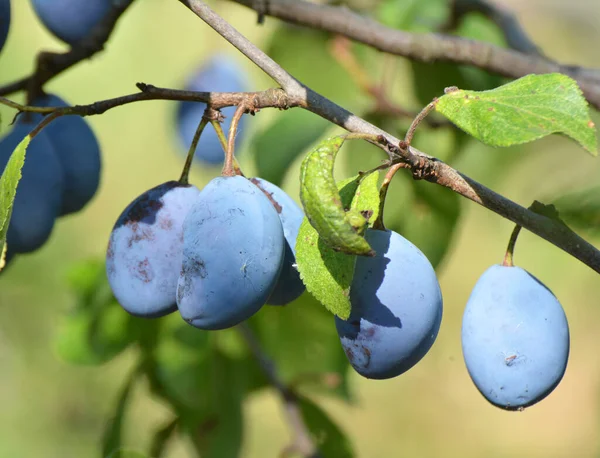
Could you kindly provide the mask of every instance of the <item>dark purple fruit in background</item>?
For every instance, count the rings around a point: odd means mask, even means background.
[[[422,359],[432,346],[437,336],[441,324],[443,307],[441,293],[434,269],[423,253],[410,242],[395,232],[368,229],[366,235],[366,240],[376,252],[376,257],[357,257],[355,271],[350,291],[351,314],[347,321],[335,317],[336,327],[344,350],[353,368],[364,377],[374,379],[385,379],[397,376],[407,371]]]
[[[283,264],[285,239],[279,217],[271,202],[260,189],[243,176],[215,178],[203,189],[184,222],[184,251],[182,267],[177,289],[177,303],[180,312],[185,321],[200,329],[213,330],[228,328],[236,325],[253,315],[263,306],[275,288]]]
[[[549,289],[536,278],[520,267],[493,265],[481,276],[472,292],[464,312],[462,328],[462,349],[468,372],[479,391],[490,403],[507,410],[520,410],[536,403],[548,396],[560,382],[565,372],[568,360],[570,344],[569,326],[563,308]]]
[[[8,34],[10,26],[11,16],[11,9],[10,0],[0,0],[0,51],[1,51],[6,41]]]
[[[106,267],[109,283],[116,298],[123,308],[133,315],[150,318],[162,316],[177,310],[176,297],[177,283],[181,267],[183,248],[183,221],[199,194],[199,189],[192,185],[185,185],[171,180],[145,192],[135,199],[123,212],[118,219],[111,233],[107,252]]]
[[[38,17],[51,33],[63,41],[71,45],[75,45],[89,34],[94,27],[99,24],[110,10],[112,6],[113,0],[32,0],[32,4]]]
[[[246,72],[236,60],[226,55],[216,55],[206,62],[196,70],[187,83],[184,89],[195,91],[240,92],[248,91]],[[183,145],[183,150],[187,150],[190,146],[195,133],[206,108],[206,104],[194,102],[180,102],[177,111],[177,126],[179,138]],[[215,130],[211,126],[207,126],[200,139],[196,151],[196,157],[207,164],[218,165],[224,161],[224,152]],[[221,112],[225,117],[222,127],[227,136],[236,107],[221,108]],[[243,140],[246,121],[246,117],[242,117],[238,126],[237,141]]]
[[[261,178],[254,178],[250,180],[270,195],[270,199],[274,206],[279,216],[283,228],[284,236],[286,241],[284,259],[281,273],[274,290],[266,303],[273,305],[284,305],[289,303],[298,298],[305,290],[305,286],[301,280],[296,266],[295,249],[299,228],[304,218],[304,214],[302,210],[290,196],[277,186]]]
[[[64,175],[60,162],[45,131],[41,131],[30,143],[28,147],[20,181],[18,185],[7,235],[8,252],[11,257],[17,253],[27,253],[39,249],[49,238],[60,210],[62,203],[65,182]],[[0,141],[0,173],[4,171],[6,165],[15,148],[30,132],[36,125],[21,121],[17,122],[9,134]]]

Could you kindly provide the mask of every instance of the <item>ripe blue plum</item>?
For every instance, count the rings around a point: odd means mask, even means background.
[[[184,243],[183,262],[177,290],[177,303],[182,317],[193,326],[208,330],[224,329],[238,324],[256,313],[265,303],[275,287],[283,264],[285,239],[279,216],[270,201],[260,189],[243,176],[214,178],[203,190],[184,222]]]
[[[245,71],[232,57],[221,55],[216,55],[196,70],[186,85],[186,90],[199,91],[238,92],[247,90]],[[177,125],[179,137],[185,148],[189,148],[199,123],[206,107],[205,103],[187,102],[180,102],[177,109]],[[195,153],[197,158],[208,164],[218,165],[224,161],[224,153],[220,142],[213,128],[208,126],[202,134]],[[231,123],[231,119],[235,111],[236,107],[228,107],[221,110],[226,119],[222,125],[226,135]],[[239,123],[237,139],[243,139],[246,120],[243,116]]]
[[[87,36],[91,31],[106,15],[110,10],[112,6],[112,0],[32,0],[33,7],[38,17],[51,33],[63,41],[73,46]]]
[[[199,189],[192,185],[184,185],[176,181],[169,181],[146,191],[129,204],[119,217],[112,231],[107,251],[106,268],[109,283],[116,298],[123,308],[133,315],[150,318],[163,316],[176,310],[176,293],[183,252],[183,221],[199,194]]]
[[[99,144],[94,133],[86,120],[79,116],[65,116],[54,120],[44,129],[54,148],[62,165],[65,176],[65,187],[60,216],[80,211],[93,197],[98,190],[101,172],[101,153]],[[35,100],[32,105],[45,107],[56,106],[60,107],[69,105],[65,101],[56,95],[49,94]],[[42,119],[41,114],[33,117],[37,123]]]
[[[11,256],[16,253],[25,253],[33,251],[41,247],[48,239],[52,231],[55,220],[60,210],[64,188],[64,174],[59,160],[46,133],[42,130],[31,142],[28,148],[24,165],[22,171],[22,177],[18,185],[7,235],[8,252]],[[0,171],[3,171],[14,149],[35,126],[20,120],[9,134],[0,141]]]
[[[6,41],[8,34],[10,26],[11,16],[11,9],[10,0],[0,0],[0,51],[1,51]]]
[[[374,379],[385,379],[397,376],[407,371],[423,358],[435,341],[441,324],[443,308],[442,296],[434,269],[423,253],[410,242],[395,232],[368,229],[365,237],[376,253],[375,257],[358,257],[350,290],[351,314],[347,321],[335,317],[336,326],[343,348],[353,368],[364,377]]]
[[[507,410],[520,410],[544,399],[560,382],[566,369],[569,354],[570,340],[567,318],[559,302],[550,290],[537,279],[522,268],[494,265],[480,277],[469,299],[464,313],[462,327],[462,350],[467,369],[478,390],[490,403]]]
[[[254,178],[250,180],[268,194],[280,218],[286,242],[285,247],[284,261],[279,279],[267,302],[269,305],[284,305],[289,303],[296,299],[306,290],[296,267],[295,248],[299,229],[304,217],[303,211],[287,193],[277,186],[261,178]]]

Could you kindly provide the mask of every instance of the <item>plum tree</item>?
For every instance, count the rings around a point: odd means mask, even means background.
[[[254,178],[250,180],[267,193],[274,206],[278,213],[283,229],[285,240],[285,251],[282,269],[277,283],[267,302],[269,305],[284,305],[298,298],[305,290],[305,286],[302,281],[296,267],[295,248],[299,229],[304,217],[304,212],[288,194],[280,188],[266,180],[259,178]]]
[[[203,189],[184,222],[184,241],[183,262],[177,288],[177,304],[182,317],[192,325],[202,329],[214,330],[231,327],[250,317],[263,306],[275,288],[283,264],[285,239],[279,217],[272,204],[263,192],[246,178],[239,176],[215,178]]]
[[[118,218],[111,233],[106,256],[106,270],[109,283],[116,298],[125,310],[134,315],[149,318],[162,316],[177,310],[176,297],[177,283],[183,255],[183,221],[199,194],[199,189],[192,185],[184,185],[176,181],[169,181],[144,192],[130,203]]]
[[[105,16],[109,11],[112,5],[112,0],[88,0],[84,1],[76,0],[32,0],[32,4],[37,15],[50,32],[63,41],[73,46],[87,36],[90,32]]]
[[[97,191],[99,185],[101,173],[101,153],[99,144],[94,133],[86,120],[79,116],[63,116],[49,124],[45,131],[61,163],[65,177],[65,186],[60,215],[64,215],[80,211],[92,198]],[[44,107],[63,107],[68,105],[64,100],[54,94],[48,94],[33,101],[32,105]],[[41,120],[42,116],[38,115],[31,118],[37,122]]]
[[[6,41],[8,34],[10,26],[11,14],[11,9],[10,0],[0,0],[0,51],[1,51]]]
[[[441,324],[443,307],[441,291],[433,268],[423,253],[410,242],[396,232],[367,229],[366,240],[376,252],[376,257],[358,257],[350,290],[351,314],[347,321],[336,317],[335,322],[342,346],[352,366],[359,374],[372,379],[385,379],[397,376],[407,371],[423,358],[435,341]]]
[[[28,253],[41,247],[48,239],[53,229],[55,220],[60,211],[65,184],[64,173],[59,160],[50,140],[45,132],[41,132],[31,142],[28,148],[29,152],[26,158],[13,208],[12,216],[9,226],[7,236],[8,252],[12,255],[18,253]],[[0,171],[4,169],[14,149],[21,141],[35,127],[29,121],[19,120],[9,134],[0,141]]]
[[[247,90],[247,86],[243,69],[236,60],[229,56],[223,55],[215,55],[199,67],[193,74],[186,85],[186,90],[205,91],[239,92]],[[205,112],[206,104],[193,102],[179,102],[177,109],[176,120],[179,139],[186,147],[190,145],[199,122]],[[205,163],[214,165],[222,163],[224,158],[224,152],[216,132],[212,129],[206,129],[199,141],[196,151],[196,157]],[[220,110],[226,118],[223,127],[226,132],[229,128],[231,119],[235,111],[235,107],[230,107]],[[246,121],[242,118],[239,126],[238,141],[243,140]]]
[[[462,327],[462,349],[468,372],[479,391],[490,403],[507,410],[517,410],[533,405],[548,396],[560,382],[566,369],[569,353],[570,342],[568,322],[562,307],[552,292],[536,278],[520,267],[513,266],[493,265],[481,276],[472,292],[464,312]]]

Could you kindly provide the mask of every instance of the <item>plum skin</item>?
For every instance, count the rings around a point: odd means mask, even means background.
[[[185,86],[186,90],[201,91],[242,92],[247,90],[244,70],[234,59],[228,56],[222,56],[216,55],[206,62],[194,72]],[[179,102],[176,116],[178,136],[185,149],[189,148],[199,123],[204,113],[206,106],[203,102]],[[216,133],[212,127],[207,126],[200,138],[195,154],[197,158],[208,164],[217,165],[223,162],[224,154],[221,144]],[[227,135],[236,107],[227,107],[220,110],[225,116],[225,120],[222,125],[224,131]],[[242,117],[238,126],[237,140],[241,140],[244,135],[244,129],[246,122],[246,117]]]
[[[479,391],[491,404],[506,410],[521,410],[540,401],[550,394],[560,382],[566,370],[570,346],[570,337],[567,319],[563,309],[556,297],[545,285],[522,268],[494,265],[481,276],[472,292],[464,312],[462,327],[462,350],[468,372]]]
[[[10,0],[0,0],[0,51],[1,51],[6,41],[8,34],[10,26],[11,16],[11,7]]]
[[[98,141],[88,122],[80,116],[65,116],[54,120],[44,129],[53,146],[62,165],[65,175],[65,187],[62,205],[59,216],[75,213],[83,209],[96,193],[99,187],[101,172],[101,153]],[[63,107],[68,105],[64,100],[52,93],[35,99],[31,105],[43,107]],[[42,114],[31,115],[33,122],[37,123],[42,120]]]
[[[32,0],[33,7],[38,17],[48,30],[58,38],[72,46],[75,45],[89,34],[94,27],[105,17],[112,7],[113,0]]]
[[[376,257],[358,257],[350,290],[351,314],[347,321],[335,317],[336,328],[345,352],[353,368],[362,376],[372,379],[385,379],[397,376],[407,371],[423,358],[433,345],[441,324],[443,309],[442,295],[434,269],[423,253],[410,242],[396,232],[367,229],[366,239],[376,252]]]
[[[41,131],[30,143],[28,147],[22,172],[22,177],[18,185],[7,235],[7,258],[11,258],[16,253],[27,253],[39,249],[49,238],[53,229],[56,218],[60,211],[65,183],[64,173],[56,153],[45,131]],[[20,120],[6,137],[0,141],[0,173],[3,171],[14,149],[36,125]]]
[[[106,270],[110,286],[117,300],[126,311],[136,316],[151,318],[163,316],[177,310],[176,301],[177,284],[183,253],[183,221],[199,194],[199,189],[192,185],[184,185],[176,181],[169,181],[144,192],[130,203],[118,218],[111,233],[106,258]]]
[[[182,317],[190,324],[201,329],[214,330],[229,328],[249,318],[263,306],[271,294],[276,284],[283,264],[285,239],[279,216],[270,201],[260,189],[243,176],[217,177],[206,185],[184,221],[184,247],[183,262],[177,290],[177,304]]]
[[[282,225],[286,242],[285,247],[284,261],[279,279],[272,293],[267,302],[270,305],[285,305],[300,297],[305,290],[305,286],[300,277],[299,272],[296,267],[295,248],[300,226],[304,218],[304,212],[288,194],[280,188],[266,180],[259,178],[254,178],[250,180],[268,194],[279,215],[280,220]]]

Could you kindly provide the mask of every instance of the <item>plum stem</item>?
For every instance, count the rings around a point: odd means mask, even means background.
[[[234,155],[235,145],[235,140],[240,120],[246,110],[245,104],[240,104],[237,108],[233,116],[229,130],[227,148],[225,156],[225,161],[222,173],[223,176],[235,176],[236,173],[234,165],[235,159]]]
[[[380,203],[379,210],[377,218],[373,224],[373,229],[380,230],[386,230],[383,220],[384,218],[384,211],[385,203],[390,182],[397,171],[401,168],[407,168],[410,166],[408,164],[401,162],[391,166],[385,176],[380,189],[380,195],[379,193]]]
[[[182,184],[187,185],[189,181],[189,174],[199,140],[202,133],[209,121],[205,116],[203,116],[196,130],[188,152],[186,160],[183,169],[182,173],[178,181]]]
[[[502,266],[513,267],[514,265],[513,261],[514,255],[514,251],[515,245],[521,229],[521,225],[516,225],[510,237],[505,256],[503,262]]]
[[[216,120],[211,120],[211,124],[212,124],[216,132],[224,152],[226,154],[228,146],[227,138],[224,132],[220,123]],[[234,156],[233,161],[233,167],[235,174],[241,176],[245,176],[242,171],[238,162]]]
[[[263,371],[272,386],[276,389],[283,401],[284,407],[288,422],[293,430],[295,435],[293,443],[285,449],[286,453],[296,452],[307,458],[322,458],[302,417],[297,395],[283,382],[276,370],[275,364],[264,352],[259,342],[254,333],[247,323],[241,323],[237,328],[246,342],[251,352]]]

